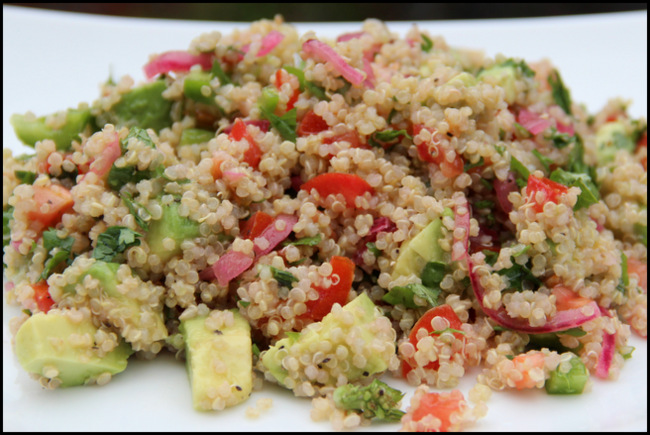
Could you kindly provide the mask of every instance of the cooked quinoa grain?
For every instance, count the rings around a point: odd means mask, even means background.
[[[97,101],[43,117],[30,113],[11,117],[17,136],[34,150],[24,157],[3,148],[3,229],[6,302],[24,310],[9,322],[19,363],[45,388],[106,384],[126,368],[129,357],[150,359],[168,351],[187,364],[195,409],[218,412],[263,392],[265,383],[277,384],[312,404],[311,418],[345,431],[379,421],[400,422],[402,431],[461,430],[487,415],[491,392],[543,389],[550,394],[589,394],[593,377],[617,380],[633,350],[628,341],[631,334],[647,337],[647,122],[629,117],[625,100],[613,99],[595,115],[573,101],[556,68],[547,60],[534,62],[451,48],[442,38],[415,27],[402,37],[377,20],[365,20],[360,31],[329,40],[303,34],[277,16],[228,35],[214,32],[194,38],[187,50],[153,54],[144,68],[148,81],[138,84],[129,76],[103,83]],[[401,393],[378,380],[399,377],[415,389],[404,411]],[[274,406],[271,398],[256,398],[244,415],[259,420]],[[466,399],[457,386],[470,370],[479,374]]]

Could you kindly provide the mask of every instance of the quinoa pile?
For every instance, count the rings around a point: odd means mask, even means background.
[[[549,60],[533,62],[451,48],[445,40],[415,26],[402,38],[377,20],[366,20],[360,30],[328,41],[310,33],[300,35],[278,16],[225,36],[216,31],[196,38],[187,50],[153,55],[144,68],[149,81],[137,84],[130,76],[105,82],[97,101],[42,118],[30,113],[11,118],[19,139],[33,147],[33,153],[18,156],[3,148],[3,230],[6,301],[24,309],[10,324],[14,335],[34,315],[62,316],[77,325],[93,325],[92,334],[72,334],[54,346],[82,349],[87,362],[126,346],[140,358],[171,351],[184,361],[190,348],[181,323],[205,316],[205,327],[215,332],[234,327],[236,312],[250,325],[252,389],[272,381],[313,400],[312,419],[330,420],[336,430],[369,424],[378,415],[339,404],[336,389],[351,384],[365,387],[385,372],[419,388],[407,408],[391,421],[401,421],[403,430],[459,430],[486,414],[491,390],[539,388],[553,394],[550,380],[584,369],[586,382],[573,394],[589,390],[589,376],[615,380],[634,350],[627,342],[631,333],[647,337],[647,123],[629,116],[623,99],[613,99],[595,115],[571,100],[569,89]],[[237,403],[242,387],[230,381],[207,392],[203,407],[217,410]],[[65,384],[58,368],[48,365],[31,375],[49,389]],[[361,324],[362,312],[342,308],[364,294],[373,303],[373,321]],[[455,387],[470,367],[482,367],[467,401]],[[227,361],[215,360],[209,369],[230,379]],[[84,378],[84,384],[109,382],[111,371]],[[260,401],[246,413],[255,418],[271,404]],[[272,357],[282,377],[264,359]]]

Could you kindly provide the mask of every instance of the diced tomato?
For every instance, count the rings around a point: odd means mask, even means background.
[[[439,146],[422,142],[417,147],[419,157],[424,161],[428,163],[434,163],[439,166],[443,175],[448,178],[452,178],[457,176],[464,172],[464,160],[457,152],[453,162],[449,162],[446,157],[443,149]],[[421,130],[425,128],[421,125],[417,124],[413,126],[413,135],[419,134]],[[435,135],[437,132],[429,130]]]
[[[301,137],[319,133],[330,128],[326,121],[312,110],[311,110],[305,114],[302,119],[299,123],[297,129],[297,134]]]
[[[276,71],[276,76],[275,86],[279,91],[281,87],[286,81],[284,78],[284,70],[280,69]],[[294,92],[291,97],[287,103],[287,111],[291,110],[294,106],[298,99],[300,94],[300,90],[298,87]]]
[[[374,193],[374,189],[362,178],[356,174],[334,173],[326,173],[317,176],[302,185],[301,189],[309,192],[313,189],[317,190],[321,197],[326,199],[327,195],[341,193],[345,199],[348,208],[355,208],[355,199],[367,192]]]
[[[254,214],[249,219],[245,221],[241,230],[240,236],[246,239],[253,240],[257,237],[274,221],[273,217],[263,211],[259,211]]]
[[[518,390],[534,388],[537,386],[537,382],[530,377],[530,370],[537,369],[543,370],[545,357],[543,353],[538,351],[532,351],[527,353],[518,355],[513,358],[513,362],[516,370],[522,373],[523,377],[520,379],[514,382],[514,387]]]
[[[563,185],[546,178],[537,178],[531,174],[528,178],[527,186],[528,198],[528,202],[533,203],[533,209],[538,213],[543,211],[544,204],[550,201],[557,204],[559,197],[567,193],[569,189]],[[540,200],[537,199],[538,192],[544,192],[544,199]]]
[[[318,286],[313,286],[319,292],[319,298],[315,300],[306,300],[307,312],[300,316],[304,318],[309,318],[315,321],[319,321],[330,312],[334,303],[339,303],[342,307],[347,301],[354,277],[355,265],[348,257],[334,256],[330,260],[333,270],[330,276],[332,283],[330,287],[326,288]]]
[[[640,288],[641,286],[646,293],[647,291],[647,263],[642,262],[633,258],[628,258],[627,261],[628,275],[634,275],[637,277]]]
[[[423,328],[430,334],[438,335],[441,333],[435,333],[431,324],[432,320],[436,317],[442,317],[448,320],[450,328],[455,329],[460,331],[462,327],[462,322],[449,304],[444,304],[430,309],[415,323],[409,335],[409,340],[417,350],[418,337],[417,339],[417,332]],[[412,366],[405,361],[403,361],[402,370],[402,374],[405,378],[412,369]],[[437,370],[440,365],[438,361],[433,361],[425,366],[426,369]],[[453,331],[453,335],[458,339],[462,339],[462,334]]]
[[[224,161],[229,158],[229,155],[223,151],[218,151],[213,154],[212,161],[211,174],[215,180],[221,179],[223,177],[223,173],[221,169],[221,166]]]
[[[62,186],[53,184],[48,186],[34,186],[34,194],[33,198],[34,204],[32,209],[28,212],[27,216],[30,222],[30,228],[38,232],[46,228],[54,226],[59,222],[64,214],[72,209],[74,202],[70,191]]]
[[[453,391],[440,393],[434,392],[427,393],[420,397],[418,408],[412,412],[412,421],[419,421],[430,415],[434,416],[442,422],[438,430],[441,432],[446,432],[459,427],[461,419],[460,418],[456,421],[452,423],[451,418],[452,414],[461,413],[466,409],[467,405],[463,395],[458,389]],[[426,431],[426,428],[421,429]]]
[[[41,281],[38,283],[30,285],[34,291],[34,299],[36,302],[38,308],[42,311],[46,313],[50,310],[54,303],[49,293],[49,287],[46,281]]]
[[[562,311],[566,310],[579,308],[591,302],[591,300],[587,298],[582,297],[578,295],[571,289],[561,284],[557,284],[559,285],[554,286],[551,292],[556,298],[556,307],[558,311]]]
[[[104,149],[100,154],[90,165],[89,172],[94,172],[98,177],[103,178],[107,176],[113,164],[121,155],[121,150],[119,142],[119,137],[117,133],[114,133],[112,138],[108,144],[106,144]]]
[[[368,144],[361,142],[358,133],[355,131],[347,131],[345,133],[328,138],[323,139],[323,144],[331,144],[335,142],[344,141],[350,143],[350,147],[353,148],[372,149]],[[330,153],[329,158],[333,157],[336,154]]]
[[[247,131],[245,122],[241,118],[237,118],[234,123],[233,127],[229,134],[229,136],[232,140],[239,141],[245,138],[249,145],[248,149],[244,152],[243,160],[253,168],[257,170],[261,158],[262,152],[257,144]]]

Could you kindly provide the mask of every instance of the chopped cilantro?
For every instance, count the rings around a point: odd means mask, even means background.
[[[93,258],[101,261],[112,262],[127,249],[134,246],[139,246],[141,242],[137,237],[142,237],[142,235],[126,227],[120,226],[111,226],[98,237],[96,246],[93,252]]]
[[[440,262],[436,261],[432,261],[427,263],[423,269],[421,276],[422,284],[429,288],[435,289],[439,289],[441,281],[442,281],[446,273],[447,264]]]
[[[629,281],[628,266],[627,256],[622,251],[621,256],[621,278],[619,283],[616,288],[620,291],[625,294],[626,293],[626,289],[629,285]]]
[[[511,158],[510,166],[512,170],[516,172],[519,176],[527,182],[528,179],[530,175],[530,172],[526,166],[513,156]]]
[[[581,191],[573,210],[577,210],[591,205],[597,203],[600,198],[599,190],[595,185],[589,175],[582,173],[576,173],[565,171],[559,167],[549,176],[550,180],[557,182],[570,187],[579,187]]]
[[[383,147],[388,145],[392,145],[396,144],[400,137],[400,136],[404,136],[411,140],[412,138],[406,130],[395,130],[389,129],[387,130],[379,131],[372,134],[368,140],[368,144],[374,147]]]
[[[372,252],[375,257],[379,257],[380,256],[382,251],[377,248],[375,243],[373,242],[370,242],[366,243],[366,246],[370,252]]]
[[[330,101],[330,98],[325,94],[325,89],[319,86],[312,82],[305,79],[304,73],[301,69],[291,66],[285,66],[282,68],[291,74],[296,76],[298,78],[301,92],[305,90],[305,88],[314,96],[320,100]]]
[[[70,236],[62,239],[57,236],[57,230],[53,228],[43,232],[43,245],[48,255],[48,257],[44,265],[44,269],[41,275],[41,280],[46,280],[53,272],[58,265],[69,259],[75,239]],[[52,251],[56,248],[58,249],[52,254]]]
[[[576,135],[571,136],[567,133],[560,133],[555,127],[551,127],[550,134],[545,136],[545,139],[550,140],[556,148],[560,149],[569,146],[577,140]]]
[[[405,286],[395,286],[387,293],[382,298],[383,301],[392,305],[402,304],[407,308],[419,308],[419,306],[415,304],[413,296],[415,295],[426,300],[431,307],[439,306],[438,297],[439,299],[440,290],[429,288],[421,284],[412,283]]]

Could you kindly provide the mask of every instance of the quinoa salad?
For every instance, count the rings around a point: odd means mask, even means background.
[[[133,362],[170,354],[186,369],[192,408],[215,415],[233,406],[245,407],[249,419],[274,410],[272,399],[252,397],[268,383],[290,391],[297,401],[311,401],[310,418],[340,430],[391,423],[400,431],[471,431],[489,412],[491,395],[520,394],[588,395],[595,379],[615,382],[634,353],[631,336],[647,338],[647,121],[628,114],[629,101],[614,97],[595,114],[571,97],[570,86],[550,60],[514,58],[454,47],[431,29],[414,26],[404,36],[393,33],[387,24],[369,18],[356,31],[329,38],[297,30],[278,16],[226,34],[216,31],[197,36],[186,48],[157,53],[142,61],[146,81],[137,82],[130,76],[107,78],[96,99],[52,114],[21,113],[10,116],[17,140],[28,147],[23,155],[3,147],[3,258],[5,301],[20,313],[8,321],[19,365],[45,389],[108,384]],[[408,397],[390,381],[400,379],[415,392]],[[474,386],[465,394],[457,386],[470,375]]]

